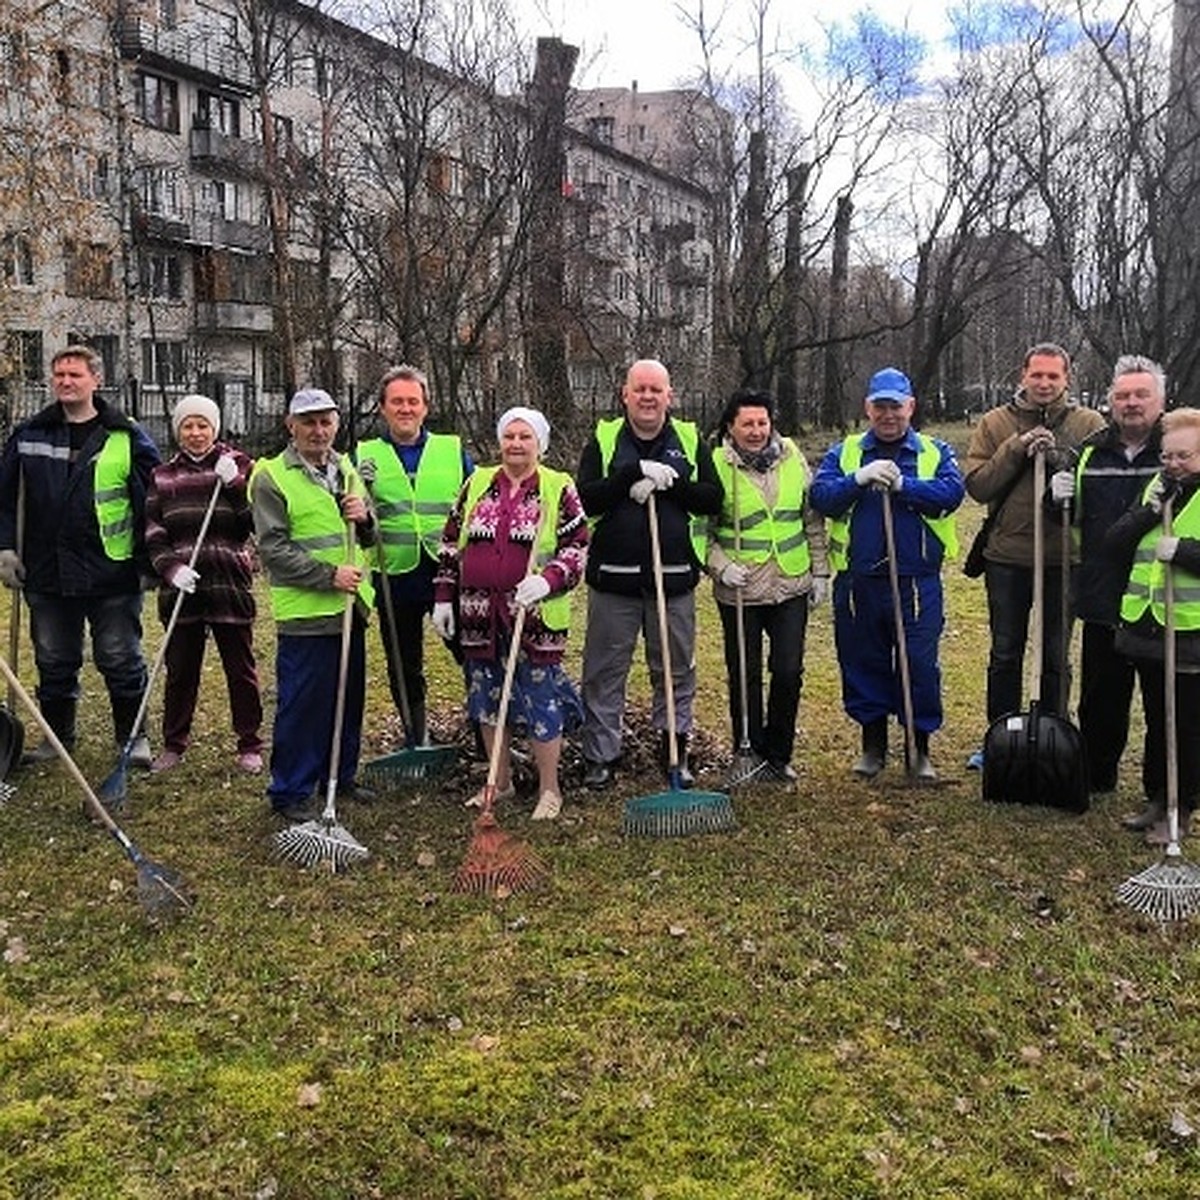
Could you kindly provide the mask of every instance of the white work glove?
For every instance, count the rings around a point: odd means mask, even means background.
[[[678,477],[677,471],[669,465],[653,460],[640,460],[640,466],[643,476],[653,482],[655,490],[665,490],[671,487]]]
[[[170,574],[168,582],[180,592],[190,595],[195,593],[200,576],[191,566],[183,565],[175,568]]]
[[[1039,452],[1046,453],[1055,449],[1055,435],[1049,430],[1040,425],[1020,435],[1020,440],[1024,446],[1028,457],[1035,457]]]
[[[856,470],[854,477],[855,483],[861,487],[873,487],[880,491],[899,490],[902,475],[898,466],[892,459],[882,458],[873,461]]]
[[[517,604],[526,608],[544,599],[550,592],[550,585],[543,575],[531,575],[522,579],[516,586],[514,593],[514,598]]]
[[[357,464],[357,469],[360,476],[369,489],[374,485],[377,475],[377,463],[373,458],[367,457]]]
[[[219,456],[214,466],[214,472],[224,487],[229,487],[238,476],[238,468],[236,460],[231,454],[226,453]]]
[[[809,608],[815,608],[825,603],[829,596],[830,580],[823,576],[813,576],[809,593]]]
[[[1161,514],[1166,497],[1173,495],[1176,489],[1176,484],[1174,479],[1167,477],[1160,473],[1154,479],[1146,496],[1146,503],[1153,513]]]
[[[739,589],[745,587],[750,575],[748,568],[741,563],[730,561],[722,569],[720,575],[720,582],[730,588]]]
[[[453,604],[446,602],[436,602],[432,611],[432,624],[435,631],[442,639],[448,641],[453,638],[455,630],[455,622]]]
[[[25,567],[15,550],[9,549],[0,550],[0,583],[11,589],[21,588],[25,580]]]
[[[1052,500],[1058,504],[1062,504],[1073,499],[1075,491],[1075,473],[1067,469],[1053,473],[1050,480],[1050,491]]]
[[[1172,561],[1177,551],[1180,539],[1175,536],[1162,535],[1158,539],[1154,548],[1154,554],[1157,561],[1167,563]]]
[[[649,496],[655,489],[654,481],[646,477],[641,477],[629,489],[629,495],[637,504],[644,505],[647,501]]]

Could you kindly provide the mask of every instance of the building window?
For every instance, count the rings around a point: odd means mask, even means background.
[[[186,383],[185,362],[185,343],[181,341],[154,341],[150,339],[142,339],[142,377],[144,386],[182,386]]]
[[[177,23],[177,5],[176,0],[158,0],[158,12],[159,24],[166,29],[174,28]]]
[[[229,137],[241,138],[240,106],[237,101],[212,92],[201,90],[198,96],[195,123],[197,128],[215,130]]]
[[[92,162],[90,173],[90,191],[93,199],[108,199],[110,195],[111,178],[110,173],[110,161],[107,155],[98,153]]]
[[[615,118],[611,116],[600,116],[587,119],[587,125],[588,133],[599,142],[611,146],[614,140],[615,124]]]
[[[45,373],[43,353],[43,337],[40,331],[17,330],[8,332],[6,340],[6,355],[10,369],[9,378],[24,384],[42,384],[45,379]]]
[[[10,234],[3,239],[3,261],[4,277],[10,286],[29,287],[34,286],[34,264],[33,245],[31,239],[26,234]]]
[[[180,182],[178,172],[172,168],[148,168],[141,171],[138,182],[140,199],[144,212],[175,217],[182,215],[180,200]]]
[[[69,296],[97,299],[117,299],[112,248],[102,243],[81,243],[68,239],[64,244],[65,274],[65,290]]]
[[[136,116],[147,125],[173,133],[179,133],[178,85],[176,81],[139,70],[134,74],[134,104]]]
[[[151,299],[182,300],[182,260],[178,254],[149,251],[142,251],[139,260],[139,284],[142,297]]]

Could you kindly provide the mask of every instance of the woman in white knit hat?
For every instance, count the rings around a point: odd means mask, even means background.
[[[158,772],[178,765],[188,746],[197,701],[207,632],[211,631],[226,675],[236,746],[236,765],[251,774],[262,771],[262,705],[252,637],[256,608],[252,590],[253,564],[248,542],[254,527],[245,489],[252,461],[242,452],[218,440],[221,421],[219,406],[204,395],[185,395],[172,412],[172,426],[179,452],[155,469],[146,504],[146,547],[161,582],[158,610],[165,626],[181,592],[185,597],[167,650],[162,749],[151,769]],[[204,516],[219,481],[220,491],[202,544],[196,549]]]

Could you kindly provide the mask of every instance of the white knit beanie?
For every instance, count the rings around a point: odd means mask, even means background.
[[[203,418],[211,425],[215,436],[219,435],[221,423],[220,409],[212,399],[200,394],[189,394],[182,397],[175,406],[171,417],[173,431],[177,440],[182,423],[187,417],[196,416]]]

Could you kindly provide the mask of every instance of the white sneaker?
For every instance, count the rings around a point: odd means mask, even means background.
[[[542,792],[538,803],[531,815],[531,820],[554,820],[559,816],[563,802],[560,794],[548,790]]]
[[[515,797],[515,785],[510,783],[506,788],[497,788],[493,799],[493,803],[510,800]],[[482,788],[464,802],[464,807],[471,808],[483,808],[486,786]]]

